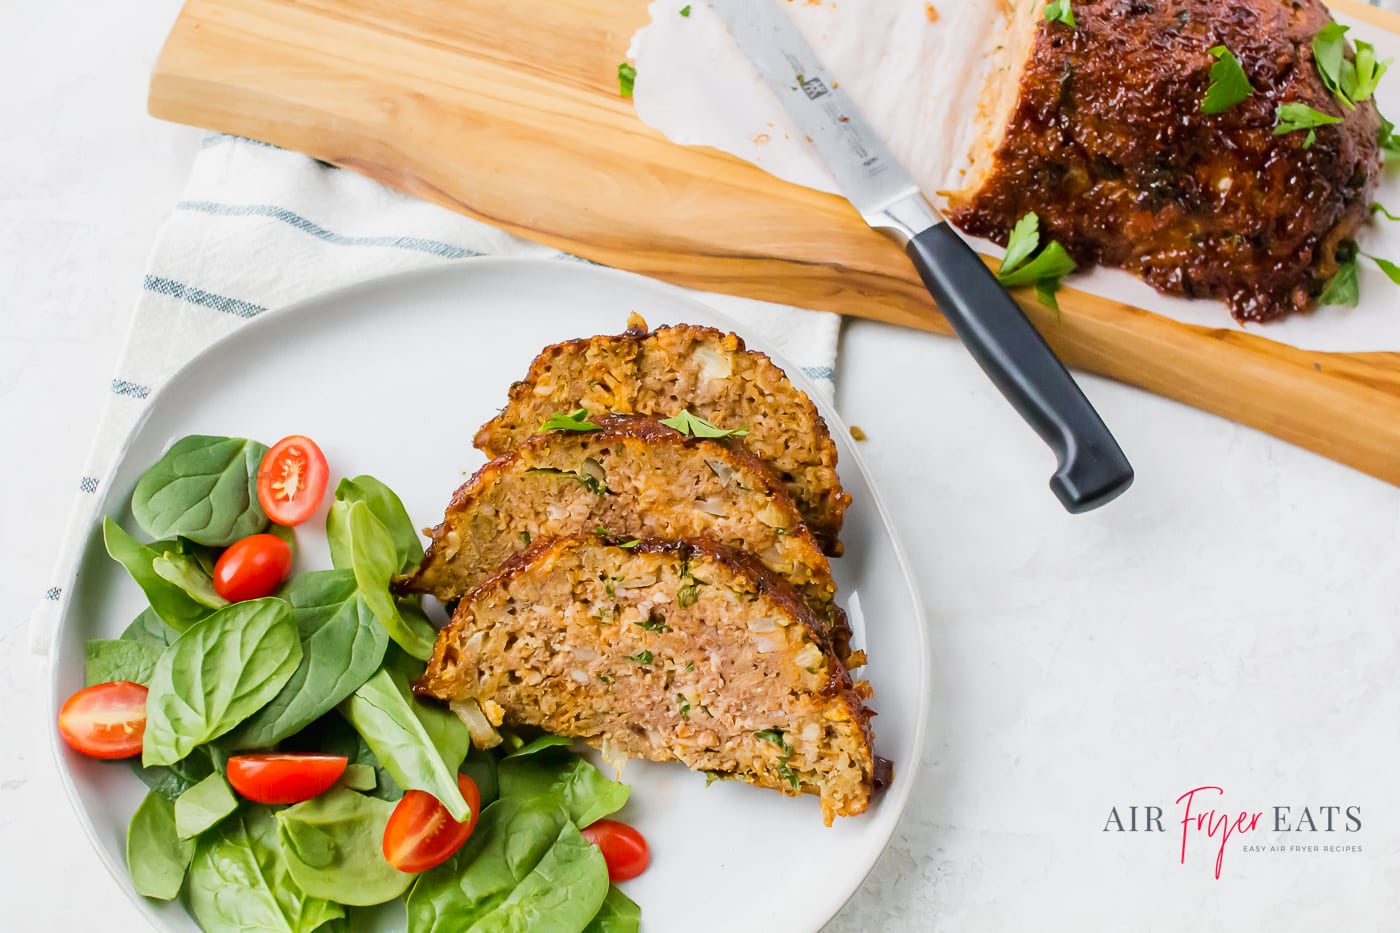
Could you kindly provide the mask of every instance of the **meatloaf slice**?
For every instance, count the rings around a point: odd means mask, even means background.
[[[950,219],[962,229],[1004,244],[1014,224],[1028,212],[1038,213],[1043,236],[1060,241],[1076,260],[1124,267],[1165,293],[1224,299],[1238,320],[1259,321],[1310,308],[1337,266],[1337,248],[1363,224],[1382,165],[1380,117],[1372,100],[1345,110],[1321,80],[1311,47],[1316,33],[1333,20],[1321,0],[1073,0],[1074,26],[1046,20],[1043,1],[1015,6],[982,95],[979,138],[963,189],[949,194]],[[1220,114],[1200,111],[1216,60],[1210,51],[1223,46],[1237,58],[1254,92]],[[1342,121],[1315,129],[1275,135],[1277,107],[1284,104],[1305,105]]]
[[[749,350],[735,334],[693,325],[666,326],[649,333],[644,319],[632,314],[626,333],[568,341],[548,347],[535,358],[525,379],[511,386],[507,407],[476,434],[475,445],[492,457],[502,456],[538,430],[555,413],[585,408],[594,416],[609,412],[671,417],[687,409],[723,429],[748,428],[743,444],[777,470],[812,530],[829,553],[839,553],[836,542],[849,500],[836,472],[837,451],[825,423],[809,398],[764,354]]]
[[[447,603],[482,583],[510,557],[525,550],[533,540],[598,532],[624,540],[635,537],[678,538],[705,537],[754,554],[766,569],[790,583],[845,644],[845,616],[834,603],[835,589],[829,562],[809,532],[789,495],[771,470],[753,454],[727,441],[694,438],[645,417],[613,415],[599,418],[599,431],[550,431],[525,440],[506,455],[488,463],[456,491],[417,571],[404,582],[403,589],[430,594]]]
[[[538,542],[459,602],[450,625],[439,634],[433,657],[414,690],[442,700],[500,704],[506,724],[537,726],[559,735],[582,738],[612,759],[677,760],[692,768],[795,794],[819,793],[825,822],[865,811],[872,792],[873,770],[868,683],[853,683],[847,669],[822,640],[821,622],[788,584],[739,552],[699,539],[669,543],[647,538],[631,549],[582,536]]]

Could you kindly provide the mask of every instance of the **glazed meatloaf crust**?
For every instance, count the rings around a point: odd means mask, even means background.
[[[704,540],[662,542],[647,538],[631,549],[586,536],[539,541],[458,603],[451,624],[440,633],[432,660],[414,690],[442,700],[500,704],[506,724],[537,726],[557,735],[578,737],[603,750],[606,757],[681,761],[691,768],[792,794],[819,793],[825,822],[865,811],[872,792],[874,766],[867,684],[855,682],[821,636],[821,622],[791,587],[745,555]]]
[[[850,500],[836,473],[837,452],[826,425],[813,404],[765,354],[747,350],[738,336],[695,325],[677,325],[648,332],[646,322],[634,314],[624,334],[575,340],[547,347],[534,361],[525,379],[512,385],[507,406],[478,432],[474,443],[490,457],[500,457],[537,432],[553,414],[583,408],[596,417],[608,412],[669,418],[687,409],[722,429],[748,428],[742,444],[777,470],[815,536],[834,555],[844,512]]]
[[[1045,235],[1059,241],[1077,261],[1123,266],[1165,293],[1225,299],[1237,320],[1261,321],[1310,307],[1337,266],[1336,251],[1363,223],[1382,162],[1379,114],[1370,100],[1346,111],[1323,84],[1313,58],[1312,39],[1332,19],[1320,0],[1074,0],[1075,27],[1043,18],[1044,2],[1020,5],[984,95],[980,116],[986,123],[963,190],[950,194],[950,218],[964,230],[1004,244],[1018,218],[1035,211]],[[1255,92],[1221,114],[1200,112],[1210,80],[1211,48],[1223,45],[1237,57]],[[1310,147],[1306,130],[1274,135],[1277,106],[1301,103],[1344,121],[1319,128]]]
[[[402,584],[405,590],[429,593],[445,603],[458,598],[491,576],[501,564],[539,539],[597,532],[623,540],[641,536],[669,539],[706,537],[753,554],[769,571],[792,583],[843,644],[848,636],[844,615],[834,602],[835,588],[828,560],[803,523],[795,505],[770,468],[751,453],[728,441],[690,437],[646,417],[613,415],[598,419],[599,431],[549,431],[522,442],[509,453],[488,463],[456,491],[417,571]]]

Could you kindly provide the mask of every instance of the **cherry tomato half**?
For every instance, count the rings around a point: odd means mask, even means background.
[[[293,804],[316,797],[333,786],[347,768],[348,760],[345,756],[311,753],[268,753],[229,757],[226,767],[226,777],[235,790],[245,798],[264,804]]]
[[[315,513],[325,495],[329,474],[326,458],[314,442],[304,436],[294,435],[280,440],[264,456],[259,467],[257,485],[259,503],[272,521],[281,525],[292,526],[302,523]]]
[[[75,693],[61,707],[58,717],[58,731],[69,746],[88,756],[105,759],[117,759],[131,757],[140,753],[146,724],[146,710],[147,688],[128,680],[93,685]]]
[[[383,841],[384,857],[392,867],[406,873],[419,873],[439,865],[454,854],[467,841],[475,827],[480,813],[480,793],[473,779],[466,775],[458,774],[458,786],[470,809],[468,820],[461,822],[454,820],[446,808],[433,795],[417,790],[408,790],[397,804],[386,825]]]
[[[224,551],[214,566],[213,585],[217,594],[233,603],[272,595],[290,572],[293,552],[287,542],[273,534],[256,534],[240,539]]]
[[[628,880],[641,874],[649,866],[649,848],[643,836],[635,828],[623,823],[602,818],[581,831],[583,836],[601,849],[607,865],[610,881],[617,882]]]

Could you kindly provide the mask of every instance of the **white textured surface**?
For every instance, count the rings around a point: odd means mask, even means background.
[[[1051,469],[1044,453],[952,342],[856,322],[845,333],[838,400],[844,415],[870,435],[863,452],[892,504],[929,608],[937,662],[927,769],[896,843],[831,931],[1244,931],[1391,930],[1400,907],[1400,794],[1395,781],[1400,700],[1396,677],[1400,491],[1240,427],[1096,378],[1083,381],[1136,464],[1139,485],[1110,509],[1075,519],[1061,514],[1043,485]],[[1,488],[0,597],[8,611],[0,623],[0,739],[0,879],[6,930],[142,929],[84,841],[58,787],[39,710],[46,673],[25,649],[24,615],[46,575],[153,233],[182,184],[197,134],[144,117],[145,77],[176,4],[170,0],[133,5],[15,0],[0,31],[0,116],[10,131],[0,156],[0,419],[10,440]],[[1363,853],[1246,854],[1231,840],[1221,881],[1211,879],[1210,854],[1193,838],[1186,866],[1176,864],[1179,835],[1101,833],[1110,805],[1167,807],[1187,789],[1221,783],[1233,807],[1361,805]]]

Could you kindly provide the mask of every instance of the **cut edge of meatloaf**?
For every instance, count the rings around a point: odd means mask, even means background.
[[[492,575],[509,558],[527,549],[533,540],[593,533],[625,540],[634,537],[673,539],[704,537],[751,553],[770,571],[791,583],[823,620],[844,661],[850,632],[835,599],[836,591],[829,562],[803,521],[793,501],[770,468],[749,451],[727,441],[690,437],[647,417],[611,415],[598,419],[598,431],[549,431],[528,439],[503,456],[489,462],[455,492],[440,524],[429,532],[432,539],[418,570],[397,583],[401,590],[431,594],[445,603],[462,596]]]
[[[821,636],[821,624],[796,591],[747,556],[712,542],[643,540],[630,549],[607,543],[591,535],[537,542],[460,601],[450,624],[439,633],[432,659],[414,689],[417,694],[451,702],[498,703],[508,725],[537,727],[598,746],[609,760],[680,761],[692,769],[792,794],[818,793],[825,823],[866,810],[872,793],[874,774],[868,683],[855,681]],[[679,593],[694,585],[697,596],[682,608]]]
[[[633,313],[623,334],[575,339],[547,347],[535,358],[525,378],[511,386],[508,403],[475,437],[475,445],[491,457],[501,456],[535,433],[554,413],[584,408],[593,416],[608,413],[652,415],[668,419],[686,409],[723,429],[748,428],[740,442],[776,469],[814,534],[829,554],[839,554],[838,536],[849,499],[836,472],[837,450],[826,424],[809,397],[791,383],[785,373],[761,352],[748,350],[740,337],[708,327],[682,324],[649,330],[645,320]]]

